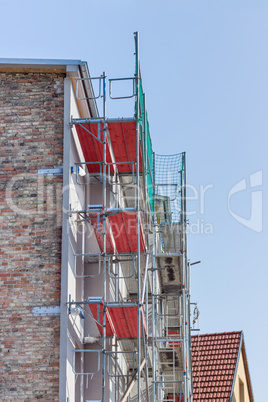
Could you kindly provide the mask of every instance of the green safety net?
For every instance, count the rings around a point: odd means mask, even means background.
[[[142,145],[143,156],[143,161],[146,161],[146,185],[150,203],[151,206],[151,210],[153,210],[153,201],[154,191],[153,187],[154,179],[154,158],[151,139],[147,112],[145,108],[144,101],[144,94],[142,84],[140,69],[140,65],[136,59],[135,72],[135,76],[141,78],[137,80],[136,89],[136,94],[139,93],[139,106],[136,100],[135,107],[135,114],[138,115],[139,121],[139,132],[140,140],[145,141]],[[135,50],[137,55],[137,35],[135,35]],[[147,154],[145,156],[145,148]],[[142,136],[142,129],[144,134]]]
[[[180,154],[168,155],[161,155],[155,154],[155,161],[154,165],[155,169],[155,206],[154,210],[159,212],[157,217],[160,223],[165,223],[169,224],[174,223],[178,223],[185,217],[180,215],[185,213],[185,207],[183,203],[182,191],[185,189],[185,153],[178,153]]]

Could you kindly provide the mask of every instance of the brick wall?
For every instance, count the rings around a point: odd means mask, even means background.
[[[0,251],[1,266],[0,277],[0,400],[11,401],[23,400],[32,401],[42,399],[47,401],[58,400],[59,366],[59,339],[60,321],[59,316],[33,316],[33,306],[59,306],[60,302],[61,232],[62,186],[62,176],[37,176],[35,172],[39,169],[61,166],[63,157],[63,115],[64,99],[63,94],[64,74],[46,73],[0,73]]]

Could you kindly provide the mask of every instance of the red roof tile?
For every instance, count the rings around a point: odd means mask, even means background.
[[[196,335],[191,337],[192,347],[193,386],[194,401],[199,401],[203,400],[211,402],[216,401],[220,401],[225,402],[229,401],[233,382],[242,332],[238,332],[218,333],[212,334]]]

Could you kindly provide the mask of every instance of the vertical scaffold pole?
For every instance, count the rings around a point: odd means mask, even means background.
[[[190,265],[188,261],[187,262],[187,266],[188,286],[187,291],[188,289],[188,300],[187,298],[188,305],[188,309],[187,311],[189,323],[188,328],[188,358],[187,362],[188,362],[187,366],[188,372],[188,387],[189,401],[192,401],[192,391],[193,387],[192,380],[192,365],[191,346],[191,336],[190,317],[190,307],[191,289],[191,285],[190,278],[191,280],[190,273]]]
[[[186,202],[187,198],[186,189],[187,188],[186,183],[186,155],[184,151],[183,155],[184,171],[184,183],[183,194],[184,206],[183,204],[184,212],[185,242],[185,260],[186,282],[186,315],[187,319],[186,336],[186,354],[187,358],[186,363],[186,400],[190,400],[188,399],[191,398],[192,382],[191,360],[190,349],[191,341],[190,318],[190,275],[188,259],[187,254],[187,209]]]
[[[103,243],[103,338],[102,371],[102,402],[105,402],[105,380],[106,372],[105,374],[106,360],[106,300],[106,240],[106,208],[107,210],[106,201],[106,74],[107,73],[103,72],[103,172],[102,176],[103,184],[103,214],[102,221]]]
[[[137,183],[136,192],[136,199],[137,217],[136,221],[137,239],[137,267],[138,285],[138,289],[137,293],[139,306],[138,307],[137,330],[138,343],[137,352],[138,356],[137,357],[138,382],[137,384],[138,402],[140,402],[140,395],[141,381],[140,364],[141,342],[140,336],[141,334],[141,295],[140,291],[141,287],[140,268],[140,213],[139,174],[139,135],[140,115],[139,106],[140,108],[139,91],[140,80],[139,63],[139,41],[138,32],[135,32],[135,45],[136,67],[136,130],[136,179]]]
[[[182,288],[183,298],[183,364],[184,386],[184,395],[185,401],[187,398],[187,340],[186,336],[187,330],[187,325],[188,325],[186,313],[186,264],[187,260],[186,239],[186,199],[185,166],[185,153],[182,153],[182,158],[181,181],[181,193],[182,197],[181,201],[182,219],[182,250],[183,254],[182,256],[183,284]]]
[[[149,385],[149,376],[148,363],[149,359],[148,352],[148,270],[147,273],[145,280],[146,280],[146,297],[145,301],[146,321],[146,379],[147,393],[147,397],[149,400],[148,396],[149,388],[148,383]],[[149,265],[149,260],[148,263]]]
[[[153,378],[153,402],[155,402],[158,394],[156,380],[156,370],[159,368],[156,368],[156,357],[155,342],[156,332],[155,334],[156,324],[156,309],[155,302],[156,282],[156,272],[154,269],[156,265],[155,262],[155,256],[153,256],[153,261],[152,282],[152,360],[153,372],[152,371]],[[154,225],[154,232],[155,232],[155,228],[156,229]],[[155,246],[154,248],[154,254],[155,252]],[[155,233],[154,233],[154,237],[155,237]],[[154,238],[154,242],[155,244],[155,240]]]
[[[156,333],[155,335],[156,318],[155,303],[156,281],[156,272],[154,269],[156,266],[155,256],[156,252],[156,216],[154,215],[155,209],[155,152],[153,155],[154,171],[153,169],[154,174],[154,178],[153,199],[153,217],[152,215],[153,221],[153,260],[152,283],[152,364],[153,368],[152,372],[153,378],[153,402],[157,401],[156,400],[157,394],[156,375],[155,346],[155,339]]]

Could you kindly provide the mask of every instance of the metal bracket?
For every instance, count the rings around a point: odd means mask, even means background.
[[[38,175],[63,175],[63,167],[59,167],[57,168],[42,169],[38,169],[36,173]]]
[[[32,311],[33,315],[36,316],[56,315],[60,315],[60,306],[46,306],[42,307],[34,307]]]

